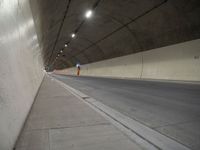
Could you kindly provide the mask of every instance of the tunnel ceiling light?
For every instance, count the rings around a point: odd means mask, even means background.
[[[76,34],[74,33],[72,33],[71,36],[73,38],[75,38]]]
[[[63,46],[67,47],[69,45],[66,44]]]
[[[85,16],[86,18],[90,18],[92,16],[93,12],[92,10],[88,10],[87,12],[86,10]]]

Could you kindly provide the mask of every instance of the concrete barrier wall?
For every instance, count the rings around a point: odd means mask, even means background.
[[[143,53],[143,57],[144,63],[143,69],[142,78],[163,79],[176,80],[183,80],[200,81],[200,40],[193,40],[195,41],[191,41],[166,47],[161,48],[149,51]]]
[[[116,58],[102,61],[81,66],[81,75],[92,76],[122,77],[135,78],[161,79],[174,80],[183,80],[196,81],[200,81],[200,39],[195,40],[182,43],[160,48],[134,54],[126,56]],[[76,67],[63,70],[56,70],[55,72],[59,74],[63,74],[76,75]]]
[[[43,69],[43,63],[41,57],[41,50],[38,44],[37,36],[35,30],[34,24],[28,0],[0,0],[0,150],[12,150],[12,149],[22,127],[26,117],[34,100],[34,98],[42,80],[44,74]]]

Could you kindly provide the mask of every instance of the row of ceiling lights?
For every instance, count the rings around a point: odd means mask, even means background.
[[[93,11],[92,10],[88,10],[87,12],[86,10],[85,17],[86,18],[88,19],[92,17],[93,13]],[[63,53],[63,49],[62,48],[58,54],[55,59],[57,60],[59,56]],[[72,33],[71,36],[72,40],[73,39],[76,37],[76,33]],[[68,47],[68,45],[66,42],[64,46],[65,48]]]

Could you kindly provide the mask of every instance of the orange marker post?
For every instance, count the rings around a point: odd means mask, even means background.
[[[80,66],[78,66],[77,69],[77,76],[81,75],[80,74]]]

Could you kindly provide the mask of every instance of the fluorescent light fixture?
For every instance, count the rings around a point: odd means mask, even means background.
[[[90,18],[91,17],[93,13],[92,10],[88,10],[87,12],[86,10],[85,16],[86,18]]]
[[[75,36],[75,33],[72,33],[71,37],[74,38],[75,38],[76,34]]]
[[[67,47],[69,45],[66,44],[63,46]]]
[[[62,53],[63,51],[64,50],[59,51]]]

